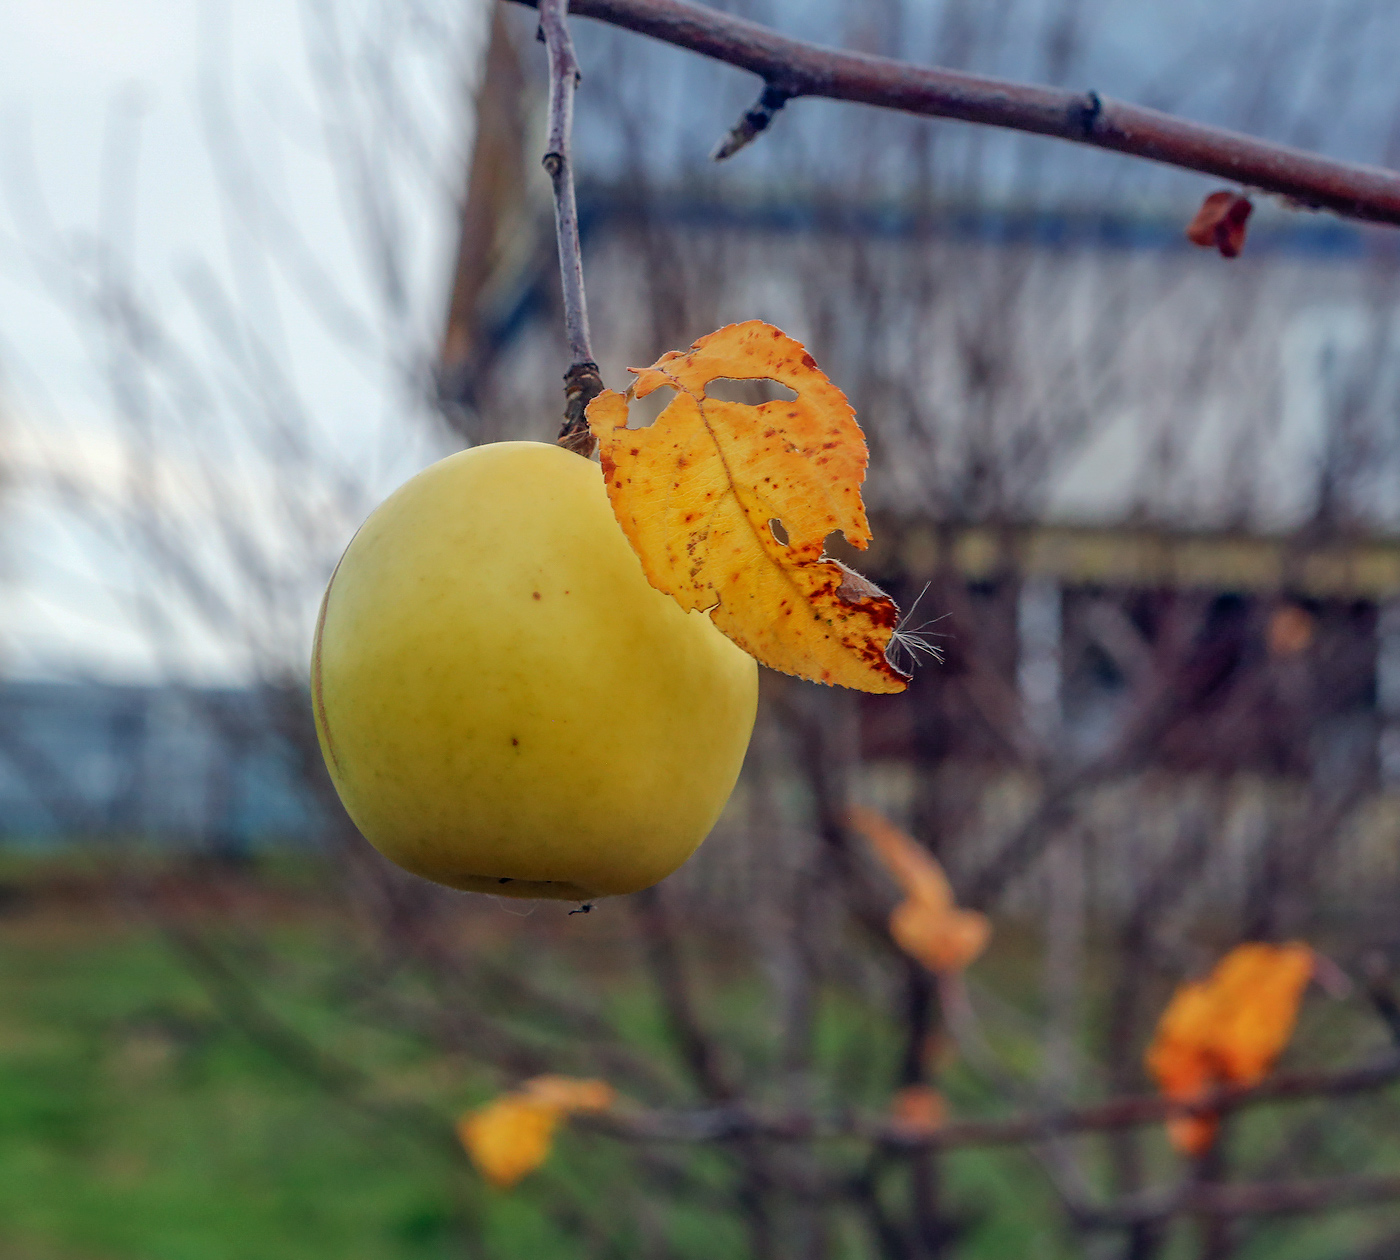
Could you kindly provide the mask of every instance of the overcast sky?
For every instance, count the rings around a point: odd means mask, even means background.
[[[165,532],[208,531],[211,471],[197,466],[217,431],[220,511],[245,511],[259,522],[245,532],[274,556],[286,540],[269,537],[297,513],[267,501],[315,463],[353,471],[356,488],[306,484],[303,507],[324,517],[324,536],[295,535],[315,587],[353,523],[358,495],[372,499],[436,454],[418,435],[409,360],[432,346],[453,246],[450,210],[469,137],[466,103],[484,5],[433,0],[335,2],[337,56],[313,4],[294,0],[71,0],[8,0],[0,10],[0,437],[21,485],[0,503],[0,671],[22,675],[235,677],[249,666],[248,634],[222,633],[188,611],[140,609],[153,584],[150,566],[133,560],[140,530],[93,506],[130,492],[134,416],[147,411]],[[199,378],[179,406],[156,384],[128,381],[127,416],[114,406],[111,347],[92,311],[102,268],[131,291]],[[248,357],[265,351],[312,453],[280,464],[264,433],[240,430],[246,371],[225,341]],[[386,313],[385,278],[365,262],[370,200],[388,216],[402,255],[404,300],[398,315]],[[82,501],[24,488],[33,469],[92,492]],[[218,583],[239,581],[227,546],[198,560]],[[385,92],[401,97],[404,128],[393,136],[379,130]],[[247,337],[212,335],[216,308],[230,310]],[[377,165],[373,182],[354,183],[366,161]],[[201,405],[212,413],[192,433],[190,417]]]

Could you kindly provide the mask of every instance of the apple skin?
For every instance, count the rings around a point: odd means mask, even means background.
[[[413,477],[375,510],[351,541],[327,587],[316,629],[312,662],[312,692],[318,736],[332,778],[351,819],[382,854],[409,871],[454,888],[511,896],[585,900],[645,889],[683,864],[711,829],[736,781],[755,719],[757,664],[698,612],[688,612],[649,584],[610,508],[599,466],[558,446],[505,441],[454,454]]]

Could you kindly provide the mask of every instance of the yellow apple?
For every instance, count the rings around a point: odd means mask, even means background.
[[[711,829],[735,783],[752,729],[757,695],[757,664],[698,612],[685,613],[673,599],[651,587],[610,509],[599,467],[562,448],[530,441],[480,446],[439,461],[400,487],[368,518],[343,555],[324,596],[313,648],[312,689],[317,729],[328,768],[348,813],[369,841],[401,867],[454,888],[516,896],[585,900],[647,888],[683,863]]]

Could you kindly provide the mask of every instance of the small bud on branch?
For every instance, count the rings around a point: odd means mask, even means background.
[[[767,84],[755,105],[749,109],[711,153],[711,160],[718,162],[733,156],[749,144],[769,126],[777,112],[786,104],[790,94],[773,84]]]

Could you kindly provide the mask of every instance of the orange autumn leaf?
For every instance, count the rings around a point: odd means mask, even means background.
[[[1162,1016],[1145,1060],[1149,1070],[1166,1096],[1184,1100],[1199,1098],[1217,1086],[1253,1086],[1266,1076],[1291,1038],[1304,991],[1314,969],[1314,955],[1308,945],[1248,943],[1238,946],[1222,959],[1207,978],[1180,986]],[[1215,1142],[1219,1120],[1212,1116],[1182,1116],[1168,1121],[1168,1135],[1179,1150],[1199,1157]]]
[[[489,1182],[502,1189],[509,1188],[543,1163],[550,1153],[554,1133],[562,1114],[558,1108],[518,1095],[507,1095],[460,1119],[458,1126],[458,1135],[476,1167]]]
[[[890,1111],[891,1118],[898,1128],[914,1136],[927,1136],[937,1131],[945,1123],[947,1111],[946,1101],[940,1092],[927,1085],[915,1084],[903,1088],[897,1092],[891,1102]]]
[[[501,1189],[509,1188],[548,1159],[557,1126],[566,1115],[606,1110],[616,1100],[615,1090],[605,1082],[549,1075],[533,1078],[518,1089],[460,1118],[456,1132],[474,1164],[487,1180]]]
[[[671,595],[686,609],[707,611],[721,632],[769,667],[808,679],[873,692],[902,692],[909,679],[888,662],[885,653],[898,622],[898,609],[884,592],[823,553],[826,537],[839,530],[858,549],[868,546],[870,532],[860,492],[868,459],[865,441],[846,397],[819,369],[801,344],[761,320],[729,325],[696,341],[687,352],[667,352],[649,369],[631,369],[637,378],[627,395],[605,390],[587,407],[613,509],[652,585]],[[797,393],[795,400],[749,405],[705,396],[708,384],[721,378],[773,379]],[[648,429],[628,429],[628,403],[669,385],[677,393]]]
[[[865,836],[907,896],[891,913],[889,924],[891,935],[900,948],[932,971],[942,973],[962,970],[983,951],[991,935],[990,921],[982,914],[957,908],[949,881],[938,862],[919,843],[889,822],[879,811],[857,806],[848,811],[851,824]]]

